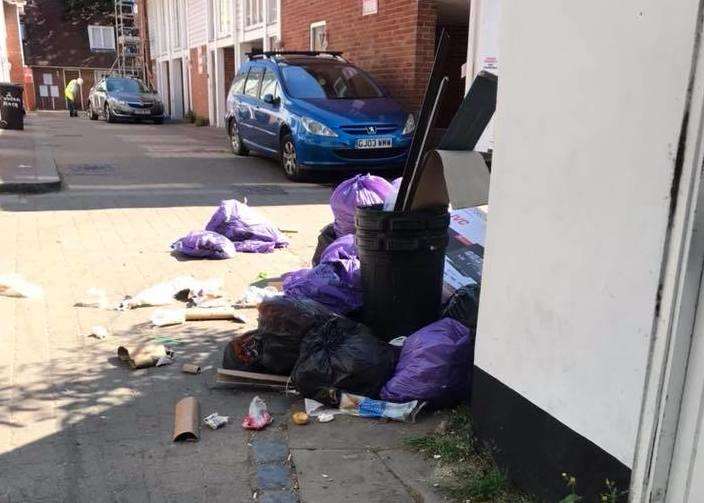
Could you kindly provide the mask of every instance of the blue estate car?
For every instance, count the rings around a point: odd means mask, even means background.
[[[266,52],[243,64],[230,89],[227,100],[226,122],[232,150],[235,154],[244,155],[251,150],[279,159],[287,177],[293,180],[301,179],[308,169],[360,168],[372,170],[398,168],[403,165],[415,125],[413,115],[405,112],[370,76],[341,57],[340,53],[304,52]]]

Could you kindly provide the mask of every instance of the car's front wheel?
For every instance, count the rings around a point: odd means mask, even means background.
[[[282,167],[287,178],[293,181],[300,181],[304,179],[304,172],[299,163],[298,162],[296,150],[293,138],[290,134],[285,134],[281,141],[281,155],[280,155]]]
[[[89,107],[89,114],[90,120],[96,120],[98,119],[98,115],[94,110],[91,104]]]
[[[107,103],[105,106],[104,113],[105,121],[109,123],[114,123],[116,120],[112,112],[110,107]]]
[[[233,118],[230,122],[229,133],[230,147],[232,151],[235,155],[247,155],[248,151],[246,147],[243,143],[239,133],[236,121]]]

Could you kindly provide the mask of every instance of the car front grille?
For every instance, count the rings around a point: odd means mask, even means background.
[[[154,103],[138,102],[128,102],[128,105],[133,108],[140,109],[148,109],[152,108],[153,104]]]
[[[369,124],[365,125],[346,125],[340,126],[340,129],[349,134],[358,135],[375,135],[388,134],[393,132],[398,129],[398,125],[388,124]],[[374,133],[369,133],[369,128],[374,128]]]
[[[406,150],[406,148],[396,147],[391,148],[371,149],[335,149],[334,153],[343,159],[355,160],[388,159],[402,155]]]

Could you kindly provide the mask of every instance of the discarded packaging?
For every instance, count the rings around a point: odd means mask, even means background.
[[[244,307],[256,307],[265,299],[272,298],[283,295],[283,292],[279,291],[275,288],[270,286],[263,288],[254,286],[250,286],[245,291],[241,298],[235,302],[235,307],[243,308]]]
[[[157,309],[151,314],[150,320],[153,325],[161,327],[185,323],[186,319],[184,309]]]
[[[262,398],[255,396],[252,400],[249,407],[249,411],[242,423],[243,428],[254,430],[261,430],[271,423],[273,419],[269,413],[266,404]]]
[[[103,309],[109,309],[112,307],[108,299],[106,291],[98,288],[92,287],[86,291],[84,299],[75,304],[76,307],[91,307]]]
[[[220,416],[216,411],[203,419],[203,422],[212,429],[216,430],[229,423],[229,416]]]
[[[296,412],[292,414],[292,422],[297,425],[303,425],[308,424],[308,423],[310,419],[308,415],[304,412]]]
[[[415,422],[416,414],[427,404],[424,402],[420,402],[416,400],[405,403],[395,403],[379,400],[375,400],[365,397],[346,393],[342,393],[340,403],[340,411],[346,414],[362,417],[379,418],[384,418],[404,422]]]
[[[404,344],[407,338],[406,336],[401,336],[393,339],[389,341],[390,345],[398,347],[402,347]]]
[[[167,355],[167,350],[163,345],[145,344],[139,344],[132,346],[120,346],[117,350],[117,355],[120,360],[129,364],[131,368],[136,369],[156,366],[160,358]]]
[[[170,356],[166,355],[159,358],[154,366],[158,367],[170,365],[174,363],[174,359]]]
[[[106,339],[109,335],[108,331],[105,327],[96,325],[96,326],[91,327],[89,336],[92,337],[96,338],[100,340]]]
[[[13,297],[21,297],[33,299],[43,298],[44,292],[41,286],[31,283],[23,278],[21,275],[14,273],[4,275],[0,275],[0,295],[3,295]]]
[[[173,442],[184,441],[198,441],[200,432],[199,425],[199,403],[195,397],[186,397],[176,403],[174,415],[174,427]]]
[[[200,366],[194,364],[186,363],[184,365],[183,363],[182,368],[181,367],[182,372],[195,375],[200,374],[202,370]]]
[[[147,306],[158,306],[171,304],[177,295],[185,293],[187,294],[196,283],[196,279],[191,276],[181,276],[168,281],[160,283],[141,291],[132,297],[127,297],[118,305],[118,310],[125,310]]]
[[[189,308],[185,310],[185,317],[186,321],[224,320],[230,320],[239,321],[243,323],[246,321],[236,314],[234,308],[227,306],[229,307],[219,307],[205,308],[201,307],[195,308]]]
[[[226,259],[233,258],[236,254],[236,250],[234,244],[226,237],[215,232],[202,231],[193,231],[178,240],[171,245],[172,250],[176,252],[187,256],[199,258]]]
[[[487,216],[485,212],[477,207],[451,211],[449,231],[449,240],[446,250],[445,263],[443,280],[446,291],[452,292],[464,286],[473,285],[481,283],[486,232],[486,222]]]
[[[318,421],[321,423],[327,423],[333,421],[335,417],[333,414],[329,413],[323,413],[319,415],[318,416]]]
[[[318,417],[325,414],[334,415],[342,413],[339,408],[330,408],[323,404],[313,399],[305,398],[304,403],[306,414],[311,417]]]

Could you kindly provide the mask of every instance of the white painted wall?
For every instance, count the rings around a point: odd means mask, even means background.
[[[572,2],[545,0],[541,2],[512,2],[502,10],[500,43],[501,65],[488,234],[475,364],[629,466],[632,462],[668,216],[669,194],[692,53],[698,2],[647,0]]]

